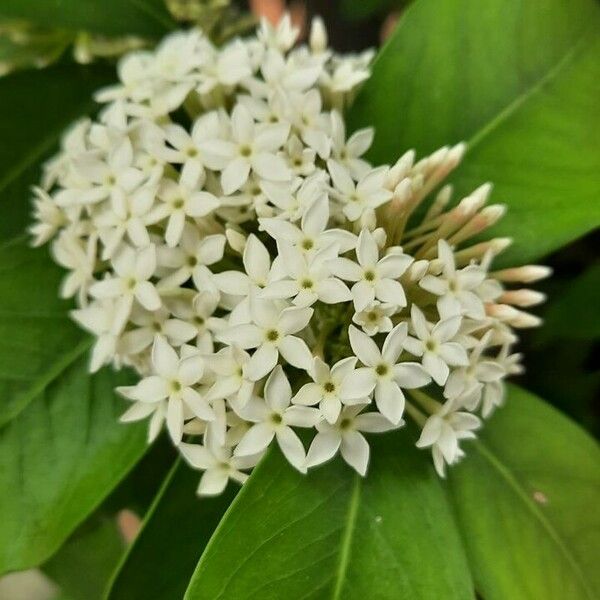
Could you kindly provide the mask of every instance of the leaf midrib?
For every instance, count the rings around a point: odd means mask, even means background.
[[[345,528],[341,540],[341,544],[339,554],[339,560],[335,575],[335,587],[334,585],[332,600],[340,600],[349,561],[351,548],[357,517],[362,485],[360,476],[354,473],[354,480],[349,502]]]
[[[589,585],[577,561],[565,543],[562,537],[545,515],[540,510],[538,506],[534,504],[518,479],[508,466],[503,463],[483,441],[480,439],[472,444],[472,448],[477,450],[480,454],[491,466],[508,485],[508,486],[522,502],[525,507],[540,524],[547,533],[562,554],[580,582],[588,598],[595,600],[599,597],[594,594],[593,590]]]
[[[495,116],[481,126],[469,139],[467,146],[467,151],[471,151],[474,147],[478,145],[490,134],[499,127],[515,113],[519,110],[518,109],[550,83],[563,71],[572,63],[575,58],[585,47],[593,39],[589,32],[593,31],[591,25],[582,33],[580,38],[567,48],[562,56],[552,65],[534,82],[526,89],[518,95],[503,108],[497,112]]]

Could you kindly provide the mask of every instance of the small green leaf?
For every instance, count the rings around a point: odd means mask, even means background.
[[[251,599],[321,600],[450,598],[457,600],[473,598],[472,586],[462,546],[441,483],[424,457],[406,441],[406,431],[372,438],[372,461],[367,478],[363,480],[339,459],[304,476],[293,470],[277,451],[272,451],[255,470],[218,527],[198,565],[186,594],[186,600]]]
[[[145,427],[119,424],[118,419],[124,408],[124,402],[114,396],[114,386],[131,382],[131,376],[128,372],[115,373],[106,369],[91,378],[87,372],[87,358],[80,358],[49,386],[14,419],[0,430],[0,551],[0,573],[27,568],[41,563],[53,554],[71,533],[100,503],[139,459],[146,448]]]
[[[482,432],[480,441],[465,446],[468,457],[457,467],[450,470],[450,489],[477,591],[487,600],[521,600],[542,598],[546,600],[597,599],[600,586],[600,572],[597,568],[597,559],[600,554],[600,517],[597,506],[600,495],[600,451],[595,441],[555,410],[527,392],[512,386],[506,407],[498,411]]]
[[[25,239],[21,238],[0,247],[0,426],[14,417],[66,368],[86,352],[92,341],[68,317],[69,303],[58,298],[59,282],[65,273],[51,261],[46,250],[29,248]]]
[[[441,3],[434,0],[419,0],[408,8],[391,38],[376,60],[372,76],[360,93],[351,116],[354,126],[376,125],[377,132],[370,157],[377,162],[391,162],[412,146],[421,154],[465,139],[471,148],[454,178],[458,193],[466,193],[488,179],[495,184],[494,200],[509,205],[508,214],[493,233],[514,237],[515,246],[501,258],[506,262],[533,260],[588,232],[600,223],[600,182],[595,175],[600,167],[600,146],[591,124],[600,121],[600,40],[597,34],[600,23],[600,7],[591,0],[545,0],[542,8],[537,0],[451,0]]]
[[[24,71],[0,78],[0,137],[3,141],[0,145],[0,243],[23,233],[30,220],[30,186],[38,184],[40,176],[40,162],[48,157],[50,153],[56,150],[58,141],[65,128],[78,118],[95,110],[96,106],[92,98],[92,93],[115,78],[114,70],[101,67],[83,67],[72,65],[61,65],[37,71]]]
[[[125,35],[160,36],[175,26],[163,0],[3,0],[0,6],[0,16],[8,18],[24,20],[44,26],[78,31],[83,30],[108,35]]]
[[[200,474],[178,460],[165,480],[145,518],[142,529],[119,566],[106,593],[106,600],[128,600],[138,597],[147,600],[157,600],[182,598],[189,580],[206,544],[238,489],[235,484],[230,484],[222,496],[198,498],[195,493]],[[168,550],[164,550],[167,542]]]

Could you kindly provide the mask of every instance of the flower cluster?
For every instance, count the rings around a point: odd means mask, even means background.
[[[538,319],[521,309],[542,302],[542,295],[527,289],[505,290],[505,284],[533,281],[549,274],[540,265],[490,271],[493,258],[511,242],[507,238],[467,243],[503,216],[502,205],[485,205],[491,187],[485,184],[457,203],[451,203],[452,188],[439,184],[459,162],[465,146],[445,147],[419,161],[409,150],[392,166],[374,167],[363,158],[373,139],[373,129],[364,129],[347,136],[342,112],[369,73],[370,54],[340,57],[329,50],[321,20],[314,21],[308,45],[296,45],[297,32],[286,17],[276,28],[263,23],[255,36],[216,48],[197,29],[172,34],[154,50],[127,54],[119,64],[119,83],[95,94],[104,107],[96,121],[82,120],[65,133],[61,152],[47,164],[41,186],[35,189],[35,245],[51,240],[54,259],[69,271],[60,293],[78,301],[72,317],[96,337],[91,360],[92,372],[107,364],[132,366],[141,375],[138,384],[117,390],[132,403],[121,419],[126,422],[148,419],[151,441],[165,424],[171,439],[191,465],[204,471],[199,488],[200,494],[218,494],[230,478],[242,482],[273,441],[293,466],[303,472],[338,454],[363,476],[368,468],[369,446],[364,434],[401,428],[406,413],[423,429],[416,446],[431,449],[438,473],[462,457],[459,441],[470,436],[503,400],[503,379],[520,371],[514,328],[537,326]],[[297,433],[301,427],[315,432],[307,448]]]

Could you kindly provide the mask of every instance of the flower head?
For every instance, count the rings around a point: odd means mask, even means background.
[[[544,267],[530,266],[492,271],[492,262],[510,240],[469,241],[503,216],[503,206],[484,206],[492,188],[485,184],[449,208],[452,189],[443,186],[430,203],[430,194],[461,160],[466,146],[445,147],[418,161],[410,150],[390,166],[371,165],[365,156],[375,134],[371,127],[348,133],[342,112],[368,75],[372,53],[340,57],[329,49],[322,20],[313,22],[308,45],[295,46],[299,33],[287,16],[276,27],[263,21],[255,35],[217,48],[197,29],[171,34],[154,49],[124,55],[118,66],[119,83],[99,91],[95,98],[105,105],[96,120],[80,120],[65,134],[59,154],[47,163],[40,187],[34,188],[33,245],[51,242],[53,258],[68,271],[59,293],[77,300],[72,317],[95,337],[90,368],[93,372],[105,364],[133,366],[140,378],[135,385],[117,388],[131,404],[121,421],[149,420],[148,437],[153,441],[165,423],[171,439],[191,466],[202,471],[199,494],[219,494],[230,479],[242,483],[270,444],[276,444],[293,467],[303,472],[338,454],[360,474],[366,474],[370,450],[366,435],[401,428],[407,413],[423,429],[417,447],[430,448],[439,474],[463,455],[460,446],[504,400],[504,378],[520,370],[520,355],[513,352],[517,328],[540,324],[526,309],[544,298],[530,289],[509,289],[512,284],[529,283],[550,274]],[[304,428],[308,443],[298,436]]]

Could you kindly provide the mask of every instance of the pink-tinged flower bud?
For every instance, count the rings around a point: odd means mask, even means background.
[[[526,307],[538,305],[546,300],[546,295],[541,292],[529,289],[521,289],[517,290],[510,290],[503,293],[498,300],[504,303],[522,307]]]
[[[522,267],[510,268],[501,270],[491,273],[492,276],[501,281],[510,282],[531,283],[546,278],[551,275],[552,269],[549,267],[541,265],[527,265]]]
[[[395,164],[389,170],[386,182],[386,186],[389,189],[394,189],[397,184],[408,175],[413,166],[415,157],[415,150],[409,150],[397,160]]]
[[[520,310],[506,304],[490,304],[486,306],[486,312],[489,316],[494,317],[516,328],[526,328],[537,327],[542,323],[542,319],[536,316]]]

